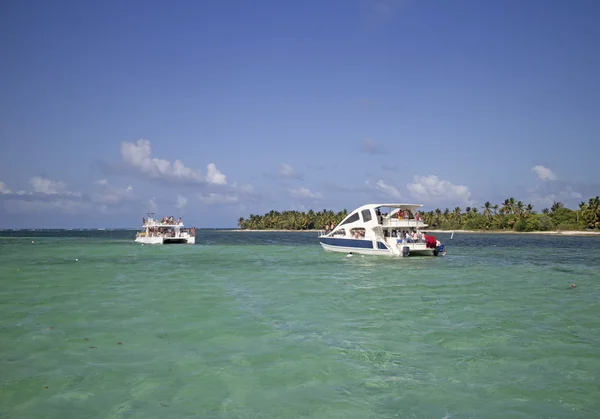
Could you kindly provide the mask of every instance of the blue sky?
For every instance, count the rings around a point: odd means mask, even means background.
[[[600,2],[581,0],[508,0],[498,1],[462,0],[194,1],[6,1],[0,7],[0,228],[137,227],[146,211],[183,217],[186,224],[201,227],[235,227],[238,217],[275,210],[351,209],[369,202],[407,202],[424,204],[425,209],[481,206],[486,201],[499,203],[509,196],[533,204],[538,211],[558,200],[575,209],[580,201],[599,194],[600,110]]]

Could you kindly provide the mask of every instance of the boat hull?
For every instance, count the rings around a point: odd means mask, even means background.
[[[358,239],[319,237],[320,243],[325,251],[344,253],[353,253],[367,255],[377,255],[393,257],[412,256],[440,256],[445,255],[445,252],[439,250],[439,248],[434,249],[426,247],[425,243],[397,243],[397,249],[393,249],[392,245],[387,245],[381,241]],[[403,252],[403,248],[408,248],[408,253]]]
[[[394,257],[417,256],[440,256],[445,255],[445,249],[443,244],[433,236],[427,236],[422,230],[427,228],[419,209],[422,204],[392,203],[384,203],[382,204],[366,204],[356,209],[347,215],[334,227],[330,231],[328,225],[324,226],[326,230],[318,235],[319,241],[324,250],[342,253],[354,253],[366,255],[380,255]]]
[[[136,237],[135,242],[145,244],[195,244],[195,237],[176,237],[178,238],[170,237],[151,237],[139,236],[141,237]]]

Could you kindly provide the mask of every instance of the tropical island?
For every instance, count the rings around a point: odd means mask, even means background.
[[[436,230],[459,230],[497,232],[540,232],[563,231],[592,231],[600,233],[600,195],[580,203],[578,209],[566,208],[562,202],[554,202],[550,208],[545,208],[539,213],[535,211],[533,205],[517,201],[513,198],[508,198],[500,205],[487,202],[481,207],[466,207],[464,211],[459,207],[432,210],[423,213],[424,222]],[[347,209],[337,212],[325,209],[316,212],[311,209],[307,212],[291,211],[285,211],[281,212],[273,210],[263,215],[250,214],[248,218],[240,217],[237,225],[243,230],[284,230],[301,231],[333,228],[348,215]]]

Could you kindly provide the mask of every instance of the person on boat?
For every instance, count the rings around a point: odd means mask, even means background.
[[[432,236],[426,236],[426,248],[430,248],[435,249],[439,242],[435,237],[436,236],[430,235]]]

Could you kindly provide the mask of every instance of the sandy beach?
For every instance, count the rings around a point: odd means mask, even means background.
[[[600,236],[600,231],[580,231],[576,230],[542,231],[523,232],[500,230],[492,230],[488,231],[484,230],[429,230],[428,228],[427,232],[436,233],[450,233],[454,232],[456,234],[464,233],[473,234],[523,234],[552,235],[577,236]]]
[[[449,234],[453,233],[458,234],[464,233],[471,234],[527,234],[552,235],[575,236],[600,236],[600,231],[579,231],[575,230],[545,231],[522,232],[501,230],[445,230],[427,229],[426,232],[431,233],[445,233]],[[316,233],[323,230],[312,229],[310,230],[296,230],[274,229],[235,229],[233,230],[224,230],[222,231],[241,232],[314,232]]]

